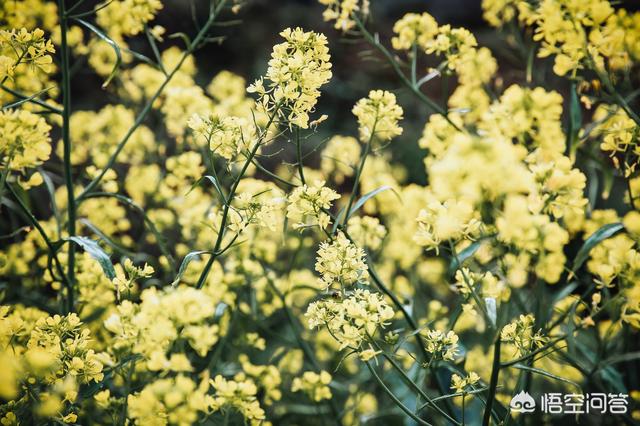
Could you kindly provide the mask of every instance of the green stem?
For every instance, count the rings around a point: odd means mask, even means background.
[[[417,43],[413,43],[412,47],[411,68],[411,83],[414,88],[417,84],[417,59],[418,47]]]
[[[410,417],[419,424],[425,426],[431,426],[431,424],[425,421],[413,413],[413,411],[404,405],[393,393],[381,379],[370,364],[370,361],[367,361],[366,364],[368,368],[372,375],[381,386],[383,389],[396,404]]]
[[[411,315],[397,297],[385,284],[380,278],[374,269],[373,262],[367,257],[368,263],[369,274],[374,282],[381,291],[383,293],[390,298],[396,307],[400,310],[408,324],[414,333],[415,339],[425,361],[428,359],[428,355],[418,332],[419,328]]]
[[[135,131],[142,123],[151,110],[155,102],[186,60],[206,37],[208,31],[226,2],[226,0],[222,0],[212,11],[208,19],[193,41],[184,53],[175,67],[169,74],[154,94],[147,102],[137,117],[133,125],[127,132],[119,142],[115,150],[102,170],[84,189],[78,197],[78,202],[84,199],[88,193],[94,190],[109,170],[113,167],[118,156]]]
[[[63,108],[62,115],[62,135],[63,149],[64,175],[67,193],[67,210],[68,214],[67,231],[70,237],[76,235],[76,202],[74,190],[72,171],[71,154],[72,150],[70,136],[71,92],[70,78],[69,49],[67,38],[68,20],[66,11],[65,0],[58,0],[59,17],[60,21],[61,39],[60,49],[62,58],[61,63]],[[67,274],[70,286],[67,297],[70,310],[74,311],[75,271],[75,255],[76,249],[74,243],[69,246],[68,261],[68,269]]]
[[[494,356],[491,376],[489,385],[489,389],[487,397],[486,405],[483,417],[483,426],[489,426],[492,410],[493,403],[495,399],[495,397],[498,381],[499,374],[501,366],[500,363],[500,356],[501,338],[499,332],[496,337],[496,341],[494,345]]]
[[[347,222],[350,216],[350,211],[357,195],[361,173],[364,168],[366,160],[370,152],[372,142],[374,138],[376,125],[378,120],[378,115],[376,112],[376,115],[369,139],[365,145],[364,149],[361,156],[359,165],[357,169],[353,186],[346,209],[344,215],[343,223],[343,227],[346,227]]]
[[[391,364],[401,375],[407,383],[412,388],[423,398],[427,401],[426,405],[432,406],[434,409],[452,423],[456,425],[461,425],[459,423],[436,404],[434,403],[433,399],[426,394],[406,373],[397,363],[393,358],[383,351],[384,356]]]
[[[507,362],[501,364],[501,368],[509,367],[533,357],[539,353],[544,351],[554,346],[558,342],[566,338],[568,336],[560,336],[547,344],[525,355],[511,361]]]
[[[2,107],[3,110],[13,108],[16,104],[20,104],[24,102],[29,102],[37,105],[43,107],[45,110],[62,116],[63,110],[49,104],[37,98],[38,94],[30,96],[28,96],[4,85],[5,84],[0,84],[0,89],[20,99],[20,101],[10,105],[6,105]]]
[[[461,130],[448,116],[447,111],[441,107],[435,102],[419,90],[406,76],[387,48],[378,41],[366,28],[360,19],[353,14],[352,17],[356,23],[359,29],[362,33],[366,41],[380,51],[387,60],[401,80],[418,98],[422,102],[429,107],[432,111],[441,115],[457,130]]]
[[[39,233],[43,239],[52,257],[63,284],[67,289],[67,290],[72,296],[67,299],[68,306],[66,308],[66,313],[70,312],[73,305],[73,294],[71,291],[71,285],[63,269],[62,264],[57,255],[57,250],[49,238],[44,229],[19,196],[10,185],[5,185],[16,200],[24,216]]]
[[[293,313],[286,303],[286,297],[276,286],[270,278],[268,280],[269,285],[281,301],[288,320],[295,335],[296,340],[303,352],[305,356],[313,366],[317,373],[320,373],[322,369],[319,362],[316,358],[312,349],[306,341],[302,337],[302,333],[300,329],[300,325],[296,319]],[[333,398],[329,399],[329,406],[334,417],[338,422],[341,417],[338,409]],[[266,271],[266,266],[262,265],[264,270]]]
[[[219,251],[222,243],[223,238],[229,211],[238,186],[241,180],[267,135],[270,127],[277,114],[281,104],[277,104],[262,134],[250,152],[241,170],[234,181],[226,199],[216,241],[211,255],[208,260],[197,282],[197,288],[200,289],[203,287],[209,272],[216,258],[220,255]]]
[[[299,175],[302,185],[306,185],[304,174],[301,145],[300,137],[299,133],[300,131],[299,127],[295,127],[295,133],[297,152],[297,166],[299,173]]]

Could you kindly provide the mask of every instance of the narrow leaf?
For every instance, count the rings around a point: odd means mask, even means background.
[[[622,229],[623,229],[623,223],[613,223],[611,224],[607,224],[601,227],[588,238],[578,252],[573,263],[572,272],[575,273],[587,259],[590,252],[596,245],[612,236]]]
[[[172,283],[172,286],[176,286],[180,281],[186,270],[190,262],[194,260],[203,254],[211,254],[211,251],[194,251],[187,254],[184,258],[180,266],[176,277]]]
[[[206,175],[199,178],[191,187],[187,193],[187,195],[195,189],[202,181],[206,179],[210,181],[213,185],[223,205],[227,204],[226,203],[226,199],[217,178],[211,175]]]
[[[400,200],[400,197],[396,191],[391,187],[386,185],[376,189],[365,194],[355,203],[353,207],[348,214],[347,220],[360,208],[370,199],[374,197],[378,194],[386,190],[392,190]]]
[[[112,47],[115,53],[116,57],[116,62],[113,69],[108,77],[104,83],[103,82],[102,88],[106,88],[117,73],[122,61],[121,52],[119,45],[112,39],[103,32],[98,28],[92,24],[85,21],[81,19],[74,19],[79,23],[84,26],[91,31],[95,33],[98,37],[104,41]]]
[[[476,251],[480,248],[482,241],[478,240],[468,246],[461,251],[457,255],[453,256],[450,264],[448,270],[448,275],[452,277],[455,273],[467,259],[474,255]]]
[[[99,245],[97,242],[86,237],[77,236],[73,236],[65,239],[66,241],[70,241],[78,245],[100,264],[106,276],[111,280],[116,276],[114,268],[109,256]]]
[[[570,384],[574,386],[579,389],[581,389],[580,385],[573,381],[553,374],[541,369],[527,366],[523,364],[515,364],[511,367],[527,371],[534,373],[560,381]]]
[[[80,222],[88,228],[99,237],[103,241],[108,245],[118,252],[127,256],[135,258],[136,254],[115,241],[104,233],[100,229],[87,219],[80,219]]]

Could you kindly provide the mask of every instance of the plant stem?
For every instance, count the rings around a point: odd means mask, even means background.
[[[433,399],[428,396],[406,373],[397,363],[394,359],[385,352],[383,352],[384,357],[388,360],[391,364],[401,375],[408,384],[412,388],[423,398],[427,401],[426,405],[430,405],[438,412],[448,420],[454,424],[459,426],[459,423],[436,404],[434,403]]]
[[[60,21],[61,39],[60,49],[61,53],[62,97],[63,97],[62,126],[63,157],[64,165],[64,175],[67,192],[67,206],[68,216],[67,227],[68,237],[76,236],[76,201],[74,193],[71,158],[71,154],[72,150],[70,136],[71,92],[70,81],[69,48],[67,40],[68,19],[65,4],[65,0],[58,0],[59,17]],[[69,246],[67,275],[69,282],[69,286],[67,298],[70,309],[73,313],[74,307],[75,275],[75,255],[76,249],[74,243]]]
[[[88,193],[95,189],[108,171],[113,167],[118,156],[135,131],[142,123],[151,110],[155,102],[162,93],[165,88],[180,69],[182,65],[204,39],[223,6],[227,0],[222,0],[213,10],[206,22],[182,56],[173,70],[168,75],[160,86],[147,102],[136,118],[133,125],[122,138],[105,166],[97,176],[88,184],[77,198],[78,203],[82,201]]]
[[[267,135],[270,127],[278,113],[281,104],[278,103],[275,107],[273,112],[263,132],[249,154],[241,170],[234,181],[225,202],[222,216],[217,238],[211,255],[208,260],[198,280],[196,288],[200,289],[203,287],[209,272],[216,258],[220,255],[219,251],[222,243],[223,238],[229,211],[238,186],[241,180]]]
[[[401,80],[418,98],[422,102],[429,107],[432,111],[441,115],[457,130],[461,130],[448,116],[447,111],[439,106],[439,105],[419,90],[406,76],[387,48],[378,41],[366,28],[360,19],[356,16],[352,14],[352,18],[356,23],[358,28],[362,33],[366,41],[380,51],[387,60]]]
[[[493,403],[495,399],[495,397],[498,381],[499,374],[501,366],[500,363],[500,357],[501,337],[499,332],[496,337],[496,341],[494,345],[494,356],[491,376],[489,385],[489,389],[487,398],[486,405],[483,417],[483,426],[489,426],[492,410]]]
[[[297,165],[299,173],[299,175],[302,185],[306,185],[304,174],[301,146],[300,135],[299,133],[300,131],[299,127],[295,127],[295,135],[297,151]]]
[[[271,288],[282,302],[283,309],[294,333],[297,342],[306,357],[313,366],[317,373],[320,373],[322,369],[320,364],[316,358],[313,350],[307,342],[303,339],[299,324],[290,308],[286,305],[286,297],[276,286],[270,278],[269,279],[267,274],[267,280]],[[338,422],[338,425],[341,417],[338,409],[333,398],[332,397],[329,401],[330,408],[333,415]],[[268,267],[260,262],[265,272]]]
[[[377,125],[378,117],[378,113],[377,113],[371,130],[371,134],[365,146],[361,156],[360,163],[357,169],[353,186],[345,212],[342,226],[345,227],[350,216],[350,211],[357,195],[358,188],[361,174],[364,168],[367,157],[369,155],[371,147],[375,134],[375,129]]]
[[[0,89],[20,99],[21,100],[10,105],[6,105],[2,107],[3,111],[5,109],[13,108],[16,104],[20,104],[25,102],[29,102],[37,105],[42,107],[46,110],[50,112],[55,114],[62,115],[63,111],[62,110],[43,101],[37,98],[38,94],[28,96],[2,84],[0,84]],[[43,91],[38,93],[45,92]]]
[[[72,297],[67,299],[66,313],[70,312],[71,306],[73,306],[73,295],[71,291],[71,286],[60,261],[57,255],[57,251],[52,242],[39,222],[33,215],[16,192],[10,185],[5,185],[16,200],[21,210],[25,217],[35,228],[42,237],[56,266],[56,268],[61,277],[62,283],[67,289],[68,293],[72,295]]]
[[[419,424],[425,426],[431,426],[431,424],[427,422],[420,418],[412,412],[412,410],[405,406],[393,393],[381,379],[370,364],[370,361],[366,361],[365,363],[372,375],[376,380],[382,387],[383,389],[396,404],[410,417]]]

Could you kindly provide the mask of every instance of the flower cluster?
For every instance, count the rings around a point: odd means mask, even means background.
[[[13,78],[16,68],[21,64],[29,65],[39,69],[46,73],[51,72],[53,60],[51,54],[56,52],[51,40],[45,39],[43,30],[38,28],[30,31],[22,27],[19,31],[14,29],[10,30],[0,30],[0,78],[3,82],[8,78]]]
[[[466,402],[479,392],[506,406],[521,382],[517,361],[535,367],[530,389],[543,388],[551,379],[559,392],[572,382],[588,391],[640,393],[614,360],[630,358],[623,340],[640,328],[640,153],[637,87],[640,56],[640,15],[605,0],[483,0],[485,18],[506,36],[490,37],[497,56],[468,30],[437,22],[429,13],[407,12],[391,29],[374,29],[367,0],[321,0],[325,20],[391,66],[394,81],[350,86],[347,78],[339,84],[345,98],[365,87],[369,95],[354,104],[352,121],[326,124],[327,114],[315,114],[320,95],[333,73],[326,36],[296,28],[282,31],[264,76],[248,87],[244,77],[225,70],[211,76],[197,66],[219,29],[237,21],[219,22],[240,11],[241,0],[211,1],[209,10],[193,6],[194,22],[205,23],[192,38],[152,24],[165,3],[160,0],[113,0],[93,9],[61,10],[50,0],[0,1],[0,318],[0,424],[303,424],[317,415],[345,425],[368,424],[387,412],[399,423],[425,415],[435,424],[492,415],[480,401]],[[91,75],[81,87],[108,78],[99,96],[77,96],[77,84],[66,85],[69,77]],[[451,398],[456,410],[428,402],[414,415],[403,401]],[[541,78],[547,62],[535,59],[553,55],[555,78]],[[432,83],[447,80],[440,100],[431,99]],[[452,372],[450,383],[442,383],[441,369]],[[569,350],[597,345],[607,350]],[[501,67],[507,54],[511,60],[507,72]],[[411,125],[400,127],[406,111]],[[370,87],[394,87],[394,93]]]
[[[483,0],[484,15],[490,24],[497,27],[503,26],[516,18],[523,25],[535,27],[534,40],[541,42],[542,46],[538,53],[539,58],[554,55],[554,72],[558,75],[575,74],[582,69],[595,67],[600,71],[607,69],[614,71],[628,69],[640,56],[637,48],[638,30],[637,16],[622,9],[616,11],[608,0],[590,0],[578,3],[566,0],[545,0],[533,5],[525,1],[503,0]]]
[[[179,286],[160,292],[153,288],[144,290],[140,295],[141,303],[135,304],[127,300],[123,301],[105,321],[105,327],[113,336],[113,349],[118,353],[129,353],[142,355],[149,369],[154,370],[191,371],[191,366],[185,357],[179,353],[168,354],[176,341],[183,341],[201,356],[205,356],[209,350],[219,339],[219,325],[207,322],[214,316],[217,300],[213,295],[185,286]]]
[[[625,176],[629,178],[637,169],[639,163],[640,165],[640,127],[628,115],[623,109],[611,106],[601,105],[596,110],[594,114],[594,120],[599,123],[595,130],[595,134],[603,139],[600,145],[600,149],[609,155],[612,159],[616,168],[622,170]]]
[[[18,171],[38,166],[49,158],[51,151],[51,140],[49,134],[51,127],[42,117],[25,110],[5,110],[0,112],[0,165],[9,169]]]
[[[471,387],[480,381],[480,378],[478,374],[472,371],[468,376],[464,378],[457,374],[453,374],[451,378],[451,388],[457,393],[465,393]]]
[[[204,118],[198,115],[193,115],[189,121],[188,124],[198,139],[200,145],[208,146],[210,150],[228,161],[233,161],[243,148],[248,148],[253,136],[250,131],[244,118],[230,116],[221,118],[215,117]]]
[[[342,184],[346,178],[353,176],[357,167],[361,154],[361,149],[356,138],[338,135],[332,137],[327,143],[322,153],[321,166],[321,170],[328,175],[332,175],[334,181],[338,184]]]
[[[153,20],[158,11],[162,9],[163,5],[161,0],[117,0],[110,2],[108,6],[98,10],[97,15],[97,22],[103,27],[109,28],[110,35],[119,39],[123,36],[133,36],[143,31],[147,23]]]
[[[213,410],[235,410],[241,413],[245,419],[256,425],[261,423],[265,416],[264,410],[261,408],[256,396],[258,390],[255,384],[252,380],[228,380],[219,375],[210,381],[215,392],[212,403]]]
[[[279,33],[286,41],[274,46],[266,76],[267,83],[266,88],[262,77],[249,86],[248,92],[257,94],[265,111],[285,115],[289,123],[305,129],[309,126],[309,114],[313,111],[320,93],[319,88],[328,82],[332,76],[330,58],[326,36],[312,32],[306,32],[299,28],[292,29],[288,28]]]
[[[396,98],[394,94],[387,91],[377,90],[371,90],[367,98],[362,99],[357,102],[352,111],[358,119],[360,140],[364,142],[371,141],[375,139],[383,142],[388,141],[402,134],[402,128],[398,125],[398,121],[402,120],[403,116],[402,108],[396,102]]]
[[[330,224],[330,216],[326,211],[331,207],[333,201],[340,198],[340,195],[331,189],[324,186],[324,181],[316,181],[311,185],[303,185],[297,188],[289,195],[287,209],[287,218],[291,220],[295,229],[302,229],[314,226],[318,226],[323,230]]]
[[[308,308],[306,314],[310,329],[326,325],[331,334],[340,344],[340,349],[349,348],[359,348],[368,337],[374,335],[377,329],[385,327],[394,316],[394,311],[385,301],[382,295],[361,289],[356,289],[352,295],[340,300],[326,299],[311,303]]]
[[[393,31],[397,35],[390,40],[395,50],[410,50],[414,45],[419,46],[422,50],[426,50],[438,32],[438,25],[435,19],[427,13],[418,14],[416,13],[408,13],[394,24]]]
[[[541,335],[539,330],[534,332],[535,319],[533,315],[529,314],[527,315],[520,315],[519,318],[513,321],[502,328],[500,336],[503,342],[513,345],[514,349],[513,357],[517,358],[527,353],[544,345],[547,339]]]
[[[338,289],[358,283],[362,283],[366,284],[368,279],[368,268],[365,262],[365,253],[363,249],[358,247],[354,244],[340,231],[333,241],[321,243],[317,253],[315,269],[321,276],[322,285],[326,288],[331,288],[337,284]]]
[[[72,423],[77,416],[73,405],[78,398],[78,386],[102,381],[104,377],[104,363],[109,362],[109,357],[92,349],[92,340],[90,330],[84,326],[76,314],[48,316],[43,312],[33,308],[2,306],[0,310],[0,342],[3,348],[0,354],[4,367],[1,376],[0,396],[8,400],[13,400],[12,407],[13,411],[30,410],[38,418],[57,418]]]
[[[444,242],[451,241],[456,242],[461,239],[472,238],[478,231],[481,224],[471,204],[463,200],[458,201],[451,199],[441,203],[436,200],[432,200],[420,212],[417,218],[418,226],[418,230],[414,237],[414,241],[421,246],[438,251],[440,245]]]
[[[379,218],[368,216],[357,216],[349,219],[348,223],[349,231],[351,236],[358,246],[373,250],[379,249],[387,233],[387,229],[380,222]]]
[[[328,385],[331,383],[332,377],[328,372],[322,371],[318,374],[312,371],[305,371],[301,377],[294,378],[291,389],[294,392],[302,391],[308,395],[313,401],[318,402],[323,400],[332,398],[332,394]]]
[[[323,13],[323,17],[325,21],[335,21],[334,28],[345,32],[354,28],[356,24],[354,20],[353,15],[357,13],[364,19],[369,13],[369,6],[370,0],[319,0],[320,4],[325,5],[326,9]]]
[[[127,399],[128,411],[135,424],[142,425],[154,425],[169,424],[173,425],[192,424],[198,420],[199,413],[206,412],[214,403],[212,397],[206,394],[208,383],[204,382],[199,386],[189,378],[179,374],[174,378],[159,379],[146,386],[138,394],[130,394]]]
[[[425,347],[431,358],[431,362],[439,360],[454,360],[458,352],[458,344],[459,338],[457,334],[453,331],[444,332],[439,330],[425,329],[419,334],[425,339]]]

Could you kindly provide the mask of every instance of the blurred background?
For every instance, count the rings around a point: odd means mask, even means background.
[[[242,76],[250,83],[265,72],[273,44],[282,42],[278,34],[283,28],[300,26],[306,30],[313,30],[327,35],[333,63],[333,79],[323,88],[316,115],[327,114],[330,118],[320,126],[313,140],[320,141],[334,134],[357,135],[357,128],[351,109],[355,102],[366,95],[370,89],[385,89],[394,91],[405,111],[404,134],[393,142],[392,152],[395,160],[407,166],[408,182],[425,183],[426,177],[417,142],[429,114],[428,110],[403,87],[391,68],[373,51],[355,35],[342,34],[322,19],[323,6],[316,0],[248,0],[238,14],[226,13],[227,22],[214,28],[213,36],[224,36],[224,42],[208,44],[195,54],[199,71],[198,82],[204,87],[220,70],[229,70]],[[389,47],[394,22],[408,12],[427,12],[434,16],[440,25],[464,26],[476,36],[479,45],[489,47],[498,61],[498,77],[495,89],[497,94],[511,84],[525,82],[526,53],[519,48],[513,36],[490,27],[482,18],[481,0],[372,0],[369,27],[372,32],[378,32],[383,43]],[[163,0],[164,9],[151,24],[164,26],[168,34],[182,32],[192,35],[199,24],[205,19],[207,2],[196,0]],[[118,99],[103,95],[99,88],[102,81],[87,68],[78,68],[79,78],[73,78],[74,109],[94,109],[106,103],[117,103]],[[568,83],[554,76],[550,61],[535,58],[534,84],[556,89],[565,95]],[[455,88],[455,80],[446,77],[433,79],[421,88],[427,95],[444,106],[446,100]],[[136,37],[128,40],[131,49],[153,56],[144,37]],[[623,7],[630,11],[640,9],[640,2],[636,0],[616,2],[616,7]],[[428,67],[439,65],[428,60],[419,64],[419,73],[426,74]],[[162,49],[174,45],[183,46],[181,39],[165,39]]]
[[[367,45],[353,35],[343,35],[322,19],[323,6],[316,0],[248,0],[238,14],[226,13],[228,23],[213,29],[213,36],[225,36],[223,43],[210,43],[196,53],[196,63],[199,69],[198,82],[204,87],[220,70],[228,70],[243,76],[248,83],[265,73],[273,44],[282,42],[278,34],[284,27],[298,27],[327,34],[333,65],[333,79],[323,88],[316,115],[327,114],[330,118],[322,124],[313,140],[318,141],[335,134],[357,135],[357,126],[350,110],[357,100],[366,96],[371,89],[386,89],[394,91],[405,111],[404,134],[395,141],[392,151],[394,159],[406,165],[409,172],[408,181],[424,183],[426,179],[417,141],[428,116],[428,110],[403,88],[392,69]],[[476,35],[481,45],[498,44],[487,38],[496,35],[482,20],[481,0],[372,0],[370,24],[371,32],[378,32],[385,45],[389,46],[394,22],[407,12],[427,12],[433,15],[439,23],[466,27]],[[168,34],[182,32],[193,35],[197,24],[194,15],[201,23],[206,15],[206,2],[194,0],[163,0],[164,9],[151,24],[164,26]],[[74,109],[96,109],[107,103],[117,103],[118,99],[99,90],[102,80],[84,66],[72,81],[74,93]],[[430,97],[442,104],[455,87],[455,82],[436,79],[422,87]],[[127,40],[131,49],[152,56],[149,46],[143,36]],[[501,68],[518,68],[519,58],[511,54],[510,63],[500,61]],[[173,45],[184,47],[181,40],[164,38],[163,49]],[[434,62],[421,64],[422,73],[426,74],[427,67],[438,65]],[[86,10],[91,3],[87,1]]]

